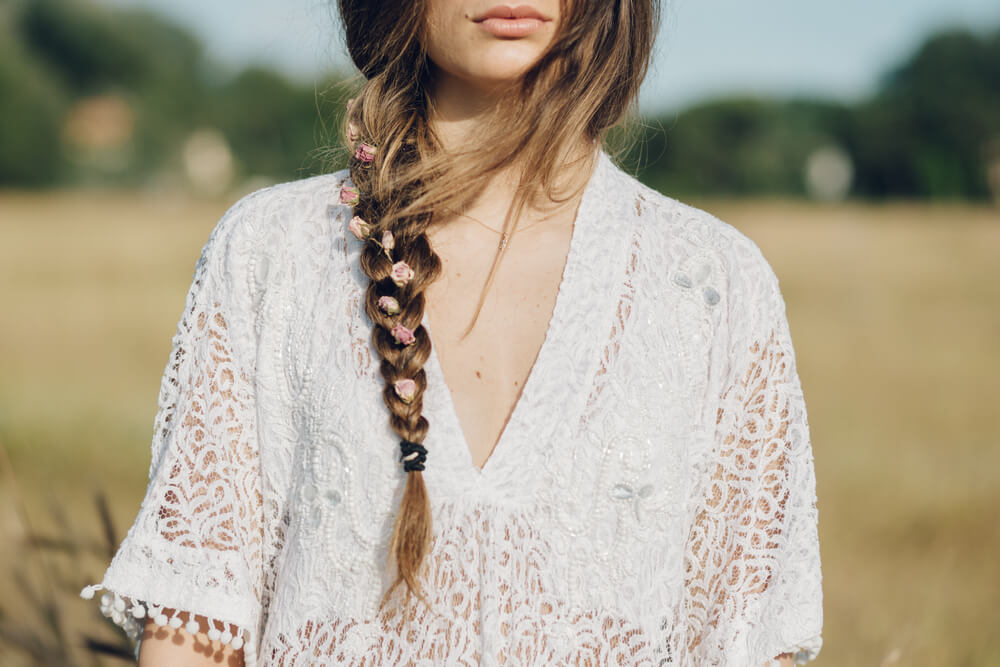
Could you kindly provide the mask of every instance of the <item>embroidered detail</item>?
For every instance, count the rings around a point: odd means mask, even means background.
[[[702,263],[697,266],[693,272],[693,276],[684,271],[677,271],[673,277],[673,282],[680,287],[686,289],[691,289],[697,286],[701,287],[700,291],[704,303],[710,306],[715,306],[721,301],[721,295],[714,286],[705,283],[712,272],[712,266],[706,263]]]
[[[648,484],[642,486],[636,491],[631,485],[624,483],[617,483],[609,490],[609,495],[615,500],[621,501],[626,500],[633,500],[632,505],[636,519],[641,522],[640,511],[640,502],[650,497],[653,493],[654,489],[652,485]]]
[[[684,288],[690,288],[693,286],[693,282],[690,277],[686,273],[678,272],[674,277],[674,283]]]

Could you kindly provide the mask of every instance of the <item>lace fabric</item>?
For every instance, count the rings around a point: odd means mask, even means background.
[[[643,187],[602,155],[581,201],[560,289],[545,341],[502,439],[482,470],[473,466],[443,377],[432,353],[424,408],[431,425],[425,476],[432,503],[434,537],[425,577],[430,606],[380,604],[392,575],[386,564],[387,542],[404,480],[380,395],[381,379],[361,300],[366,281],[356,263],[361,245],[345,232],[351,211],[336,202],[346,171],[276,186],[246,197],[223,217],[202,252],[163,380],[152,450],[149,487],[138,516],[100,583],[83,590],[84,597],[104,588],[101,609],[137,639],[146,615],[162,625],[209,624],[213,638],[243,649],[248,665],[761,665],[789,651],[802,663],[819,652],[822,615],[815,486],[805,406],[778,281],[754,243],[725,223]]]

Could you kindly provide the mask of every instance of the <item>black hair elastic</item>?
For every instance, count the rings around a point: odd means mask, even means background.
[[[405,440],[401,440],[400,443],[401,454],[400,459],[406,472],[419,471],[423,471],[426,459],[427,451],[421,444],[412,442]]]

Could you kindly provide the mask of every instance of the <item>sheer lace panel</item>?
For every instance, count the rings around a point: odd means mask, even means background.
[[[262,497],[259,485],[259,463],[254,435],[254,424],[246,419],[254,413],[252,382],[234,361],[221,304],[215,302],[211,307],[193,314],[193,321],[183,323],[198,348],[195,359],[186,368],[185,377],[169,377],[165,380],[172,386],[171,401],[159,415],[161,441],[174,443],[163,464],[169,463],[169,472],[157,481],[158,531],[164,539],[182,547],[235,552],[243,559],[247,570],[252,570],[260,560],[263,530],[261,520]],[[182,358],[191,354],[182,347],[177,347],[176,357]],[[178,371],[185,366],[179,363],[175,367]]]
[[[814,497],[803,493],[803,447],[808,447],[805,412],[783,314],[768,333],[752,341],[732,382],[722,392],[717,417],[717,450],[687,546],[686,583],[687,651],[713,665],[733,658],[733,645],[750,639],[738,636],[755,617],[763,627],[795,619],[757,618],[770,613],[780,615],[783,594],[801,595],[810,589],[774,590],[776,567],[791,568],[788,558],[802,558],[810,571],[818,571],[818,553],[809,548],[795,551],[797,543],[810,544],[798,524],[791,521],[791,497],[798,504],[796,522],[815,514]],[[800,645],[778,645],[767,656],[793,655],[802,663],[819,651],[809,633],[813,618],[803,617]],[[787,600],[792,607],[802,601]],[[770,592],[770,604],[763,603]]]
[[[545,579],[552,548],[532,520],[513,515],[495,524],[489,510],[467,512],[468,508],[449,507],[444,513],[443,526],[435,537],[425,580],[431,608],[415,600],[404,610],[396,598],[388,601],[370,621],[336,616],[309,620],[293,632],[270,638],[262,660],[269,665],[345,664],[396,667],[416,665],[558,665],[581,667],[669,664],[669,660],[654,662],[654,644],[638,625],[611,610],[571,609]]]
[[[252,355],[238,352],[229,311],[240,298],[231,292],[234,249],[227,246],[229,227],[224,220],[210,239],[198,264],[162,381],[153,438],[149,485],[141,510],[101,583],[83,590],[83,597],[92,597],[97,590],[106,589],[100,609],[137,640],[146,616],[158,623],[195,632],[204,627],[211,638],[240,648],[256,633],[262,589],[263,502],[257,434],[255,396],[251,369],[241,362]]]

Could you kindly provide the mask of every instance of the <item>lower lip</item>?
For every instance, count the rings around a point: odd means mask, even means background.
[[[543,25],[542,19],[530,18],[507,19],[499,18],[488,18],[478,23],[482,28],[496,37],[505,38],[518,38],[528,36],[535,32]]]

